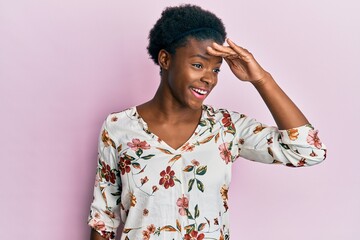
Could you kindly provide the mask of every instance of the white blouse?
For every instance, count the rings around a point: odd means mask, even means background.
[[[275,127],[269,127],[239,113],[204,105],[201,119],[192,136],[179,149],[174,149],[148,130],[146,122],[141,118],[134,107],[108,116],[102,127],[99,142],[99,154],[93,201],[91,207],[88,224],[107,239],[115,239],[116,231],[121,222],[124,226],[120,239],[186,240],[195,239],[229,239],[228,190],[231,179],[231,167],[235,160],[240,157],[263,163],[277,163],[293,167],[309,166],[320,163],[326,156],[326,149],[318,137],[318,131],[307,125],[287,130],[279,130]]]

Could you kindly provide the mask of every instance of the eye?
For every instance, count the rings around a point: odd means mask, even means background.
[[[203,67],[202,66],[201,64],[192,64],[194,67],[199,69]]]
[[[221,71],[220,68],[217,68],[213,70],[213,72],[218,73]]]

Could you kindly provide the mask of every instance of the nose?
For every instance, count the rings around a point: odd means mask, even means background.
[[[202,76],[200,80],[208,85],[216,85],[217,81],[217,74],[215,72],[211,71],[206,71],[203,76]]]

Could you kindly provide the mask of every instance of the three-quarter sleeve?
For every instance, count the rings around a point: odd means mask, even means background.
[[[317,164],[323,161],[326,157],[326,147],[321,141],[318,135],[318,131],[313,128],[310,124],[286,130],[280,130],[276,127],[268,126],[258,122],[254,119],[233,112],[232,117],[237,130],[237,136],[238,156],[251,160],[264,163],[279,163],[288,166],[294,167],[309,166]]]
[[[116,145],[108,128],[108,120],[106,120],[101,129],[98,147],[98,162],[95,180],[93,201],[90,207],[90,212],[88,220],[88,225],[98,232],[103,237],[107,239],[115,239],[116,232],[120,222],[120,217],[119,208],[121,193],[121,183],[116,154]]]

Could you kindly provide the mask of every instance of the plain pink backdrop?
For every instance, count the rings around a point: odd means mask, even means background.
[[[89,229],[86,224],[95,173],[98,136],[101,124],[108,113],[142,103],[152,97],[159,83],[158,68],[150,61],[146,51],[148,32],[166,6],[179,4],[183,1],[159,1],[31,0],[0,0],[0,98],[1,126],[0,221],[1,239],[53,240],[74,239],[89,239]],[[234,166],[230,197],[232,239],[258,240],[262,239],[293,240],[351,240],[360,239],[360,160],[357,154],[357,140],[359,136],[360,26],[359,1],[335,0],[272,0],[249,1],[190,1],[218,14],[225,23],[229,37],[252,52],[265,69],[269,71],[320,131],[322,139],[329,148],[328,159],[322,164],[311,168],[293,169],[238,160]],[[239,111],[271,125],[275,123],[253,87],[234,78],[228,68],[224,66],[216,89],[206,103]]]

